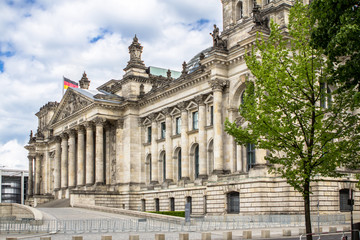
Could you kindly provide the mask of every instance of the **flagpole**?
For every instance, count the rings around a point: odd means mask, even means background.
[[[62,87],[62,96],[64,96],[64,77],[63,75],[62,85],[61,83]]]

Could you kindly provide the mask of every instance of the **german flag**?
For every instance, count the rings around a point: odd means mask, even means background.
[[[67,89],[69,87],[78,88],[78,83],[69,79],[68,79],[64,77],[63,78],[64,89]]]

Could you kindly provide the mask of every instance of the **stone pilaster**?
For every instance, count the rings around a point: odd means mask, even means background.
[[[110,152],[110,135],[111,125],[108,123],[107,122],[104,126],[105,134],[105,155],[105,173],[106,171],[105,177],[105,181],[106,185],[110,185],[112,180],[111,179],[112,173],[111,175],[111,171]]]
[[[172,143],[171,135],[172,133],[172,118],[170,114],[171,110],[170,108],[166,108],[168,109],[164,109],[163,112],[166,118],[166,137],[165,141],[166,149],[166,177],[165,181],[168,182],[172,182],[174,179],[173,172],[174,174],[174,166],[172,148],[173,150]]]
[[[104,135],[103,137],[105,119],[99,117],[95,119],[96,131],[96,136],[95,151],[96,155],[95,162],[95,176],[96,184],[100,185],[104,184]]]
[[[68,142],[69,146],[69,150],[68,169],[68,184],[69,188],[74,188],[76,185],[76,141],[75,136],[76,138],[76,133],[74,130],[70,130],[69,135],[69,140]]]
[[[181,145],[182,163],[181,170],[182,180],[189,180],[190,173],[189,172],[189,160],[188,133],[187,135],[188,129],[188,112],[186,108],[187,103],[186,102],[182,102],[177,105],[178,107],[181,111]]]
[[[58,136],[56,136],[55,139],[55,155],[54,174],[54,190],[59,190],[61,187],[61,138]]]
[[[34,157],[30,155],[28,155],[29,165],[28,186],[28,194],[29,196],[33,196],[33,181],[34,183],[33,178],[34,180],[33,171],[33,161]]]
[[[35,159],[35,176],[34,193],[35,195],[39,195],[40,194],[41,184],[41,162],[43,155],[39,153],[37,153]]]
[[[67,188],[68,186],[68,135],[65,133],[61,134],[61,136],[62,141],[61,144],[62,151],[61,152],[61,188]]]
[[[199,123],[198,127],[199,131],[198,135],[199,139],[199,178],[207,178],[207,156],[206,151],[207,147],[206,138],[206,128],[205,130],[206,122],[206,109],[204,101],[205,101],[205,97],[206,96],[202,95],[196,97],[195,100],[197,103],[199,107]]]
[[[93,185],[94,183],[94,136],[93,123],[91,122],[87,122],[85,123],[86,133],[86,185]]]
[[[123,129],[124,121],[123,119],[119,119],[116,123],[116,174],[116,183],[119,184],[124,183],[124,175],[123,158]]]
[[[85,167],[84,169],[85,163],[85,134],[84,127],[82,126],[78,126],[77,129],[78,138],[77,151],[77,186],[81,186],[85,185]]]
[[[223,140],[223,136],[224,132],[223,129],[222,104],[223,92],[222,94],[223,89],[229,82],[225,80],[217,79],[209,82],[213,90],[213,94],[214,116],[214,170],[213,174],[219,174],[224,173],[224,169],[223,146],[224,148]]]
[[[155,183],[153,184],[159,183],[158,168],[158,163],[159,165],[158,159],[159,161],[158,150],[158,146],[157,142],[158,138],[158,128],[157,123],[155,119],[155,114],[153,114],[149,117],[152,121],[152,125],[151,148],[151,171],[152,169],[151,177],[152,175],[151,183]]]

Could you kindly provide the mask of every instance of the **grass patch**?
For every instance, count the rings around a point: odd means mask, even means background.
[[[185,211],[147,211],[150,213],[160,214],[174,216],[178,217],[182,217],[185,218]]]

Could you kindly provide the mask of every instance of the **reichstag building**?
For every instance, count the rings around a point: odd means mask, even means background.
[[[129,62],[124,64],[125,73],[122,79],[108,81],[96,89],[90,89],[90,81],[84,72],[77,88],[69,87],[60,102],[48,102],[36,114],[39,120],[37,133],[31,134],[27,147],[29,163],[28,204],[36,205],[56,199],[69,198],[72,205],[96,205],[144,211],[184,211],[185,203],[190,203],[192,216],[235,214],[303,214],[303,198],[285,180],[268,172],[269,165],[264,158],[268,151],[253,148],[251,144],[240,146],[236,144],[233,138],[224,132],[224,122],[226,118],[240,125],[245,123],[238,111],[246,83],[253,78],[245,63],[244,56],[255,43],[257,31],[269,35],[268,23],[271,18],[284,29],[288,23],[288,14],[293,1],[287,0],[232,0],[222,0],[223,12],[223,32],[215,25],[209,38],[212,44],[189,61],[183,63],[182,72],[148,66],[141,59],[143,48],[140,40],[135,36],[129,48]],[[340,179],[326,178],[312,184],[312,210],[317,212],[317,202],[322,213],[338,214],[347,210],[348,189],[356,184]]]

